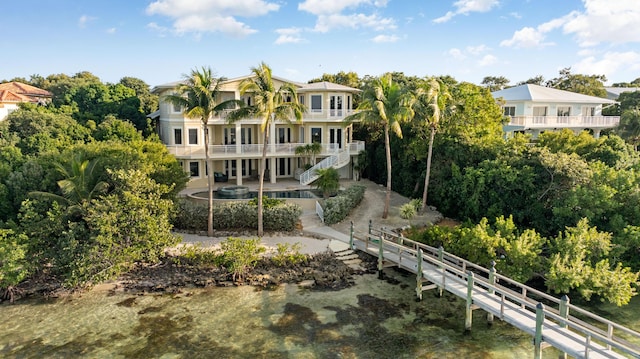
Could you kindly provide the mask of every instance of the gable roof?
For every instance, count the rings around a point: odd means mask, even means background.
[[[609,99],[585,95],[553,88],[530,84],[527,84],[519,86],[513,87],[498,91],[492,92],[493,98],[502,98],[506,101],[526,101],[541,102],[564,103],[576,103],[599,104],[612,104],[616,102]]]
[[[13,92],[8,90],[4,90],[0,89],[0,102],[28,102],[32,100],[29,97],[19,94]]]
[[[0,90],[9,91],[15,94],[28,96],[29,97],[52,97],[52,93],[48,91],[26,84],[19,82],[12,82],[4,83],[0,84]]]

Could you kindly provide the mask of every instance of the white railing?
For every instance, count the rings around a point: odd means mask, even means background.
[[[324,159],[314,166],[300,175],[300,185],[307,185],[311,183],[319,177],[317,173],[317,169],[323,169],[332,167],[335,168],[340,168],[349,163],[350,161],[350,150],[344,150],[339,152],[335,155],[330,156]]]
[[[217,158],[224,157],[233,158],[239,156],[262,156],[263,144],[233,144],[231,145],[209,145],[209,154]],[[181,157],[204,158],[204,146],[198,145],[168,145],[167,148],[170,153],[177,157]],[[307,145],[304,143],[286,143],[284,144],[272,144],[267,146],[267,156],[280,156],[284,155],[295,156],[297,147]],[[335,154],[341,150],[339,144],[323,144],[319,155],[328,155]],[[356,153],[364,150],[364,142],[360,141],[345,144],[351,152]]]
[[[360,111],[355,110],[343,109],[327,109],[313,110],[309,108],[303,115],[303,122],[308,119],[315,120],[343,120],[344,118],[354,114]],[[217,115],[210,117],[210,123],[226,122],[227,116],[233,110],[223,110]],[[241,121],[256,123],[254,122],[261,123],[263,119],[259,118],[249,118]]]
[[[610,128],[618,126],[620,122],[620,116],[514,116],[510,118],[509,125],[519,126],[523,126],[526,128],[556,128],[579,127],[591,127]]]
[[[316,202],[316,213],[319,217],[322,222],[324,223],[324,211],[321,205],[317,200]]]

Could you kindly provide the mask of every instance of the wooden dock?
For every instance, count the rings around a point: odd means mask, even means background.
[[[571,304],[566,296],[559,299],[496,273],[495,268],[487,268],[480,266],[439,249],[406,239],[384,229],[376,230],[370,227],[369,233],[356,235],[352,229],[350,239],[352,249],[357,249],[378,257],[378,268],[381,274],[384,267],[395,266],[416,274],[416,295],[421,300],[423,290],[435,289],[448,292],[466,300],[465,329],[470,330],[472,326],[472,310],[481,309],[487,312],[487,319],[490,323],[496,317],[533,336],[534,358],[541,358],[541,350],[547,346],[553,346],[567,355],[577,358],[640,358],[640,333],[586,311]],[[585,319],[578,319],[575,314]]]

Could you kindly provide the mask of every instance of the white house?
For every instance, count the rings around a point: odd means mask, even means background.
[[[341,178],[350,178],[354,176],[353,164],[359,152],[364,150],[364,142],[352,140],[352,125],[344,126],[343,119],[354,112],[353,96],[360,90],[328,82],[305,84],[293,82],[273,76],[276,88],[286,81],[297,86],[298,100],[307,107],[302,123],[275,121],[268,129],[270,142],[268,147],[265,180],[275,184],[278,179],[291,178],[300,179],[300,184],[309,184],[316,178],[314,169],[305,172],[305,164],[309,159],[295,153],[297,147],[316,142],[321,144],[321,151],[317,156],[319,167],[331,166],[338,169]],[[256,179],[263,148],[263,138],[260,134],[261,119],[256,118],[241,120],[229,125],[225,119],[226,112],[213,117],[208,121],[209,151],[213,170],[218,180],[225,180],[240,185],[246,180]],[[191,177],[188,187],[206,187],[204,140],[205,132],[200,120],[185,118],[181,109],[162,99],[164,95],[173,93],[178,82],[156,86],[152,91],[160,96],[160,109],[149,117],[156,118],[159,136],[170,152],[176,156]],[[220,85],[220,102],[232,99],[241,100],[248,105],[252,105],[254,101],[250,93],[240,97],[239,83],[247,77],[226,80]]]
[[[597,139],[602,130],[618,126],[620,120],[619,116],[602,116],[603,105],[608,106],[614,104],[614,100],[580,94],[532,84],[527,84],[493,92],[492,94],[501,105],[504,115],[508,117],[509,121],[504,127],[504,131],[508,134],[515,132],[531,133],[534,140],[541,132],[568,128],[579,134],[582,130],[590,130]]]
[[[26,102],[41,104],[45,104],[49,102],[52,96],[50,92],[33,86],[18,82],[9,82],[0,84],[0,121],[4,120],[10,113],[18,109],[19,103]]]

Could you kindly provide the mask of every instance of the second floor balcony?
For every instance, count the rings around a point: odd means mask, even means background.
[[[542,129],[565,128],[612,128],[618,126],[620,122],[620,116],[512,116],[507,126],[516,126],[523,127],[523,129]]]
[[[234,144],[230,145],[209,145],[209,154],[212,159],[258,158],[262,157],[263,149],[263,144]],[[342,146],[336,143],[330,144],[321,144],[321,151],[316,155],[319,157],[327,156],[339,152],[344,149],[348,149],[351,154],[357,154],[365,149],[365,143],[362,141],[353,141]],[[193,145],[187,146],[183,145],[173,146],[167,146],[168,152],[179,158],[201,159],[205,158],[204,146]],[[267,145],[267,157],[288,157],[301,156],[296,154],[296,148],[307,145],[304,143],[276,143]]]

